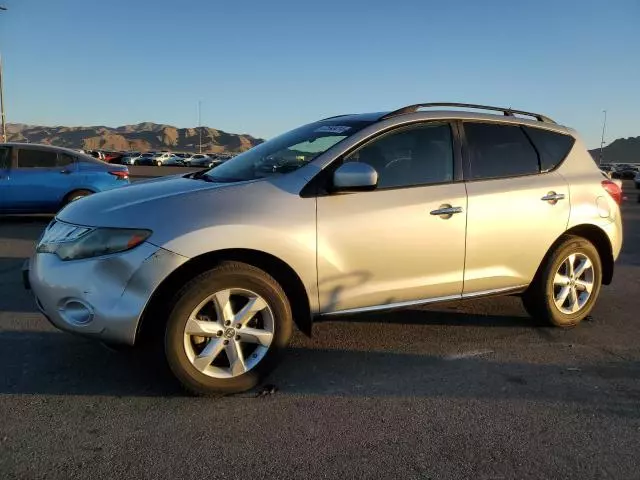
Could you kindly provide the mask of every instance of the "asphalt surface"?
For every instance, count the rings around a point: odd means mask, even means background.
[[[316,324],[311,340],[297,333],[287,359],[267,380],[268,388],[232,397],[196,398],[186,396],[160,366],[151,369],[136,353],[113,352],[91,341],[59,332],[47,323],[21,285],[20,266],[29,255],[48,217],[0,217],[0,478],[414,478],[457,479],[640,478],[640,202],[628,183],[628,197],[623,206],[625,241],[612,286],[604,287],[591,319],[571,331],[535,326],[514,297],[481,300]]]

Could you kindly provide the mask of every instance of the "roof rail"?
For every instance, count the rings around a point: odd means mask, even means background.
[[[381,120],[404,114],[417,112],[419,108],[436,107],[455,107],[496,111],[502,112],[505,116],[509,116],[513,117],[517,114],[532,117],[541,122],[555,124],[556,122],[546,116],[535,113],[492,106],[460,103],[423,103],[406,106],[388,113],[381,118]]]
[[[318,121],[323,121],[336,118],[352,115],[350,114],[341,114],[339,115],[332,116],[330,117],[324,118]]]

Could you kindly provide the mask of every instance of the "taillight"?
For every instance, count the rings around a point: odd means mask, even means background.
[[[605,180],[601,182],[602,186],[607,192],[614,200],[617,204],[621,204],[622,198],[622,189],[614,182],[610,180]]]
[[[129,178],[129,172],[127,171],[109,171],[109,174],[116,176],[119,180],[125,180]]]

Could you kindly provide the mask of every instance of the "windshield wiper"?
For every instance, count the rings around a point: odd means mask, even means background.
[[[243,179],[233,178],[213,177],[215,176],[204,175],[204,179],[205,178],[209,181],[217,183],[232,183],[246,181]]]
[[[204,169],[198,171],[189,173],[185,175],[184,174],[184,178],[197,179],[202,179],[205,175],[210,169]]]

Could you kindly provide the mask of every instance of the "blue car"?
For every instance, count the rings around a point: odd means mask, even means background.
[[[0,147],[0,213],[54,213],[70,202],[91,194],[124,186],[129,184],[129,172],[126,166],[109,164],[74,150],[46,145],[14,143],[2,143]]]

